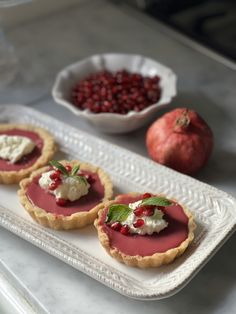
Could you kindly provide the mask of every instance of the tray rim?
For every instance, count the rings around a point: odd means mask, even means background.
[[[0,206],[0,213],[3,212],[3,219],[0,215],[0,225],[24,239],[63,261],[109,287],[126,296],[129,297],[141,300],[156,300],[169,297],[180,291],[200,270],[210,259],[235,231],[236,223],[236,218],[232,220],[230,225],[217,243],[208,253],[206,257],[178,284],[163,294],[155,294],[154,292],[144,293],[138,290],[135,292],[127,287],[118,286],[117,284],[112,283],[110,279],[105,278],[86,269],[85,265],[76,265],[73,261],[64,259],[60,250],[49,246],[47,247],[43,241],[33,237],[31,233],[26,231],[22,232],[22,230],[19,226],[8,224],[11,218],[7,217],[6,211],[9,216],[9,209],[5,209]],[[11,110],[25,110],[27,114],[34,114],[37,121],[37,115],[46,120],[49,119],[54,121],[76,133],[79,133],[89,138],[98,142],[103,145],[107,145],[114,148],[122,151],[127,154],[130,154],[139,159],[149,163],[156,164],[147,158],[139,155],[124,148],[89,134],[65,123],[46,114],[26,106],[18,105],[0,105],[0,113],[5,111],[6,113],[11,107]],[[212,186],[191,177],[178,173],[173,170],[160,165],[158,167],[165,168],[165,172],[174,174],[183,178],[187,182],[189,181],[207,188],[213,192],[217,192],[229,199],[236,205],[236,200],[231,195]],[[43,228],[45,234],[50,234],[50,230],[44,230]],[[62,243],[64,240],[60,238],[56,240]],[[23,220],[23,218],[18,216],[18,218]],[[42,230],[42,228],[37,226],[33,227],[37,227]],[[12,213],[13,217],[16,214]],[[57,237],[54,234],[53,237]]]

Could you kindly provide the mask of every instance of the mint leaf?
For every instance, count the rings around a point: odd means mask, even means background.
[[[107,216],[107,218],[106,222],[117,222],[115,221],[121,222],[127,219],[127,218],[132,211],[132,210],[128,205],[120,204],[112,204],[109,208]]]
[[[146,205],[161,206],[168,206],[172,204],[173,203],[169,200],[163,197],[152,197],[150,198],[145,199],[142,201],[142,205]]]
[[[61,171],[64,175],[68,176],[69,174],[65,167],[59,162],[55,160],[51,160],[49,163],[50,165]]]
[[[77,165],[73,167],[71,173],[72,176],[76,175],[80,168],[80,165]]]

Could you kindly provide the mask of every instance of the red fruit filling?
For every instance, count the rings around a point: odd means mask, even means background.
[[[42,149],[44,144],[43,140],[37,133],[30,131],[19,129],[14,129],[9,130],[1,132],[0,131],[0,135],[19,136],[23,136],[27,137],[33,141],[35,145],[36,145],[34,149],[30,154],[23,156],[20,160],[13,164],[6,160],[0,158],[0,171],[18,171],[21,169],[30,168],[28,167],[32,166],[41,155]]]
[[[92,113],[103,113],[107,112],[112,113],[126,114],[130,111],[140,111],[155,103],[160,99],[161,93],[160,84],[159,86],[160,77],[156,76],[152,77],[146,77],[136,73],[131,73],[125,70],[124,70],[113,73],[106,71],[102,71],[91,75],[77,83],[72,90],[71,99],[72,97],[72,103],[81,110],[89,109]]]

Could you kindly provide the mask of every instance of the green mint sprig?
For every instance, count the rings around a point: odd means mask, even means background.
[[[173,203],[169,200],[163,197],[149,197],[151,198],[144,199],[141,204],[144,205],[161,206],[168,206],[172,204]]]
[[[107,223],[116,222],[122,222],[126,220],[133,210],[128,205],[124,204],[112,204],[109,208],[106,221]],[[144,199],[139,206],[151,205],[154,206],[168,206],[172,204],[173,203],[169,200],[163,197],[149,197],[151,198]],[[162,215],[159,214],[154,217],[157,219],[161,219]]]
[[[120,222],[125,221],[132,211],[132,210],[128,205],[120,204],[112,204],[109,208],[108,215],[107,213],[107,218],[106,222],[114,222],[118,221]]]
[[[51,160],[49,163],[50,165],[61,171],[64,175],[69,176],[69,173],[65,167],[59,162],[55,160]]]
[[[80,168],[80,165],[76,165],[72,168],[71,172],[71,176],[76,176],[76,175],[78,172]]]
[[[80,165],[75,165],[70,172],[59,162],[55,160],[52,160],[48,163],[52,166],[57,169],[61,171],[61,173],[68,177],[71,177],[87,185],[88,183],[87,179],[85,177],[78,175],[78,172],[80,168]]]

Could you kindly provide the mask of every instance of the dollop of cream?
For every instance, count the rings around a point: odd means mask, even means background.
[[[50,177],[50,175],[55,171],[52,171],[54,170],[43,173],[39,180],[39,183],[40,187],[46,190],[50,193],[54,195],[57,199],[60,198],[67,200],[73,201],[77,200],[88,193],[90,185],[88,182],[86,183],[75,178],[69,176],[61,175],[61,182],[59,186],[54,190],[53,191],[49,190],[49,188],[50,184],[54,182],[53,181]]]
[[[13,135],[15,136],[7,135],[0,135],[0,158],[11,161],[9,162],[11,163],[15,163],[21,159],[24,156],[32,152],[35,147],[35,143],[30,139],[27,137]]]
[[[137,217],[132,211],[125,221],[122,222],[122,225],[128,225],[130,233],[135,234],[145,235],[146,234],[150,235],[154,233],[154,232],[158,233],[162,230],[168,226],[168,222],[166,222],[163,218],[164,213],[160,210],[157,208],[154,209],[154,214],[151,216],[145,216]],[[136,228],[132,225],[138,220],[136,219],[143,219],[144,221],[144,225],[138,228]],[[129,207],[134,210],[135,209],[142,203],[142,200],[129,204]]]

